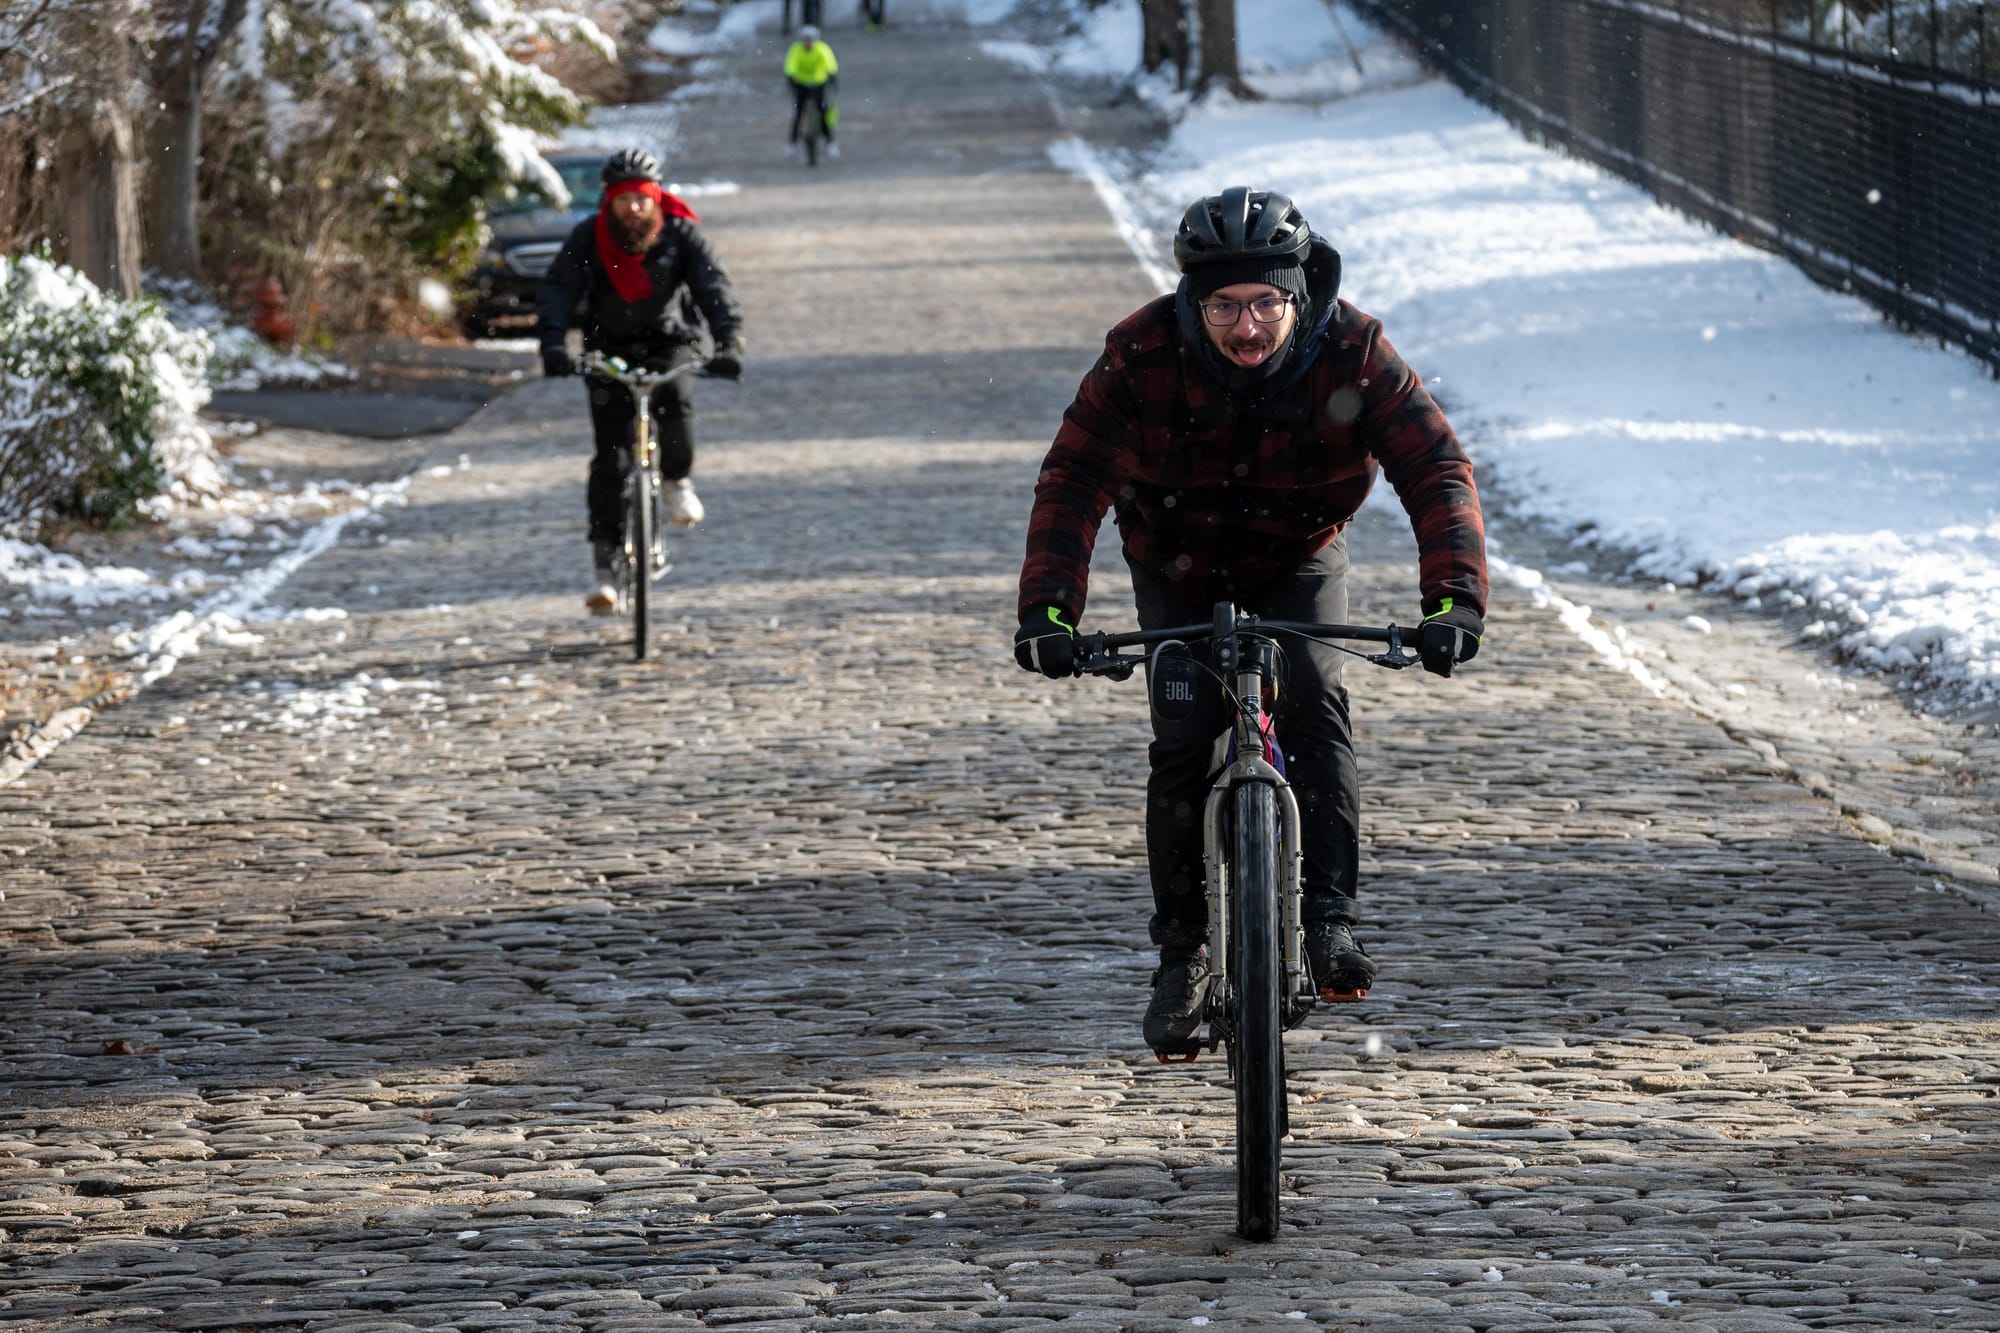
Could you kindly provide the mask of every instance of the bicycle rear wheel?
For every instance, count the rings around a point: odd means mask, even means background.
[[[1274,789],[1258,782],[1236,786],[1231,798],[1232,856],[1230,875],[1233,922],[1230,968],[1233,1016],[1233,1059],[1237,1117],[1238,1233],[1255,1242],[1274,1238],[1279,1224],[1278,1198],[1282,1139],[1285,1125],[1285,1087],[1281,1038],[1282,1030],[1277,811]]]
[[[631,583],[631,602],[634,618],[634,657],[644,659],[649,651],[650,621],[650,590],[653,578],[652,548],[655,539],[654,524],[655,517],[654,482],[650,463],[635,462],[631,472],[628,490],[630,509],[627,515],[626,534]]]

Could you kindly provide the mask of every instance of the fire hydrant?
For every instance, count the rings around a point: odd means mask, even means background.
[[[286,309],[286,297],[282,287],[276,278],[267,276],[258,283],[253,294],[255,313],[252,320],[252,329],[267,341],[276,345],[290,345],[296,336],[296,324]]]

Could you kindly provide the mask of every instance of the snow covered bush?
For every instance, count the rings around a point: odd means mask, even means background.
[[[194,416],[209,396],[205,383],[206,337],[177,329],[154,300],[128,302],[106,295],[74,271],[36,256],[0,257],[0,524],[19,525],[58,511],[102,522],[120,517],[163,494],[187,498],[217,492],[225,481],[211,441]]]
[[[204,188],[208,235],[230,239],[212,250],[224,269],[244,279],[275,275],[291,296],[292,313],[308,328],[353,328],[379,321],[383,302],[406,299],[421,274],[453,275],[472,264],[483,241],[482,197],[514,181],[563,198],[561,181],[539,152],[540,137],[583,120],[583,103],[535,61],[553,48],[580,43],[613,60],[611,41],[588,18],[559,9],[526,9],[509,0],[252,0],[210,98]]]

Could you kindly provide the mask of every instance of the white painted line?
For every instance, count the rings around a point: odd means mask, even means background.
[[[1154,245],[1127,196],[1105,167],[1098,153],[1079,138],[1072,137],[1048,145],[1048,155],[1054,164],[1080,177],[1091,185],[1111,216],[1114,228],[1131,250],[1143,270],[1161,293],[1172,292],[1178,285],[1179,277],[1159,261]]]

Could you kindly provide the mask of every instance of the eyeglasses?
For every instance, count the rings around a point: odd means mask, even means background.
[[[1229,327],[1237,323],[1243,311],[1248,307],[1254,321],[1264,324],[1272,324],[1281,320],[1292,298],[1289,293],[1260,298],[1249,302],[1225,300],[1199,303],[1208,325],[1219,327]]]

